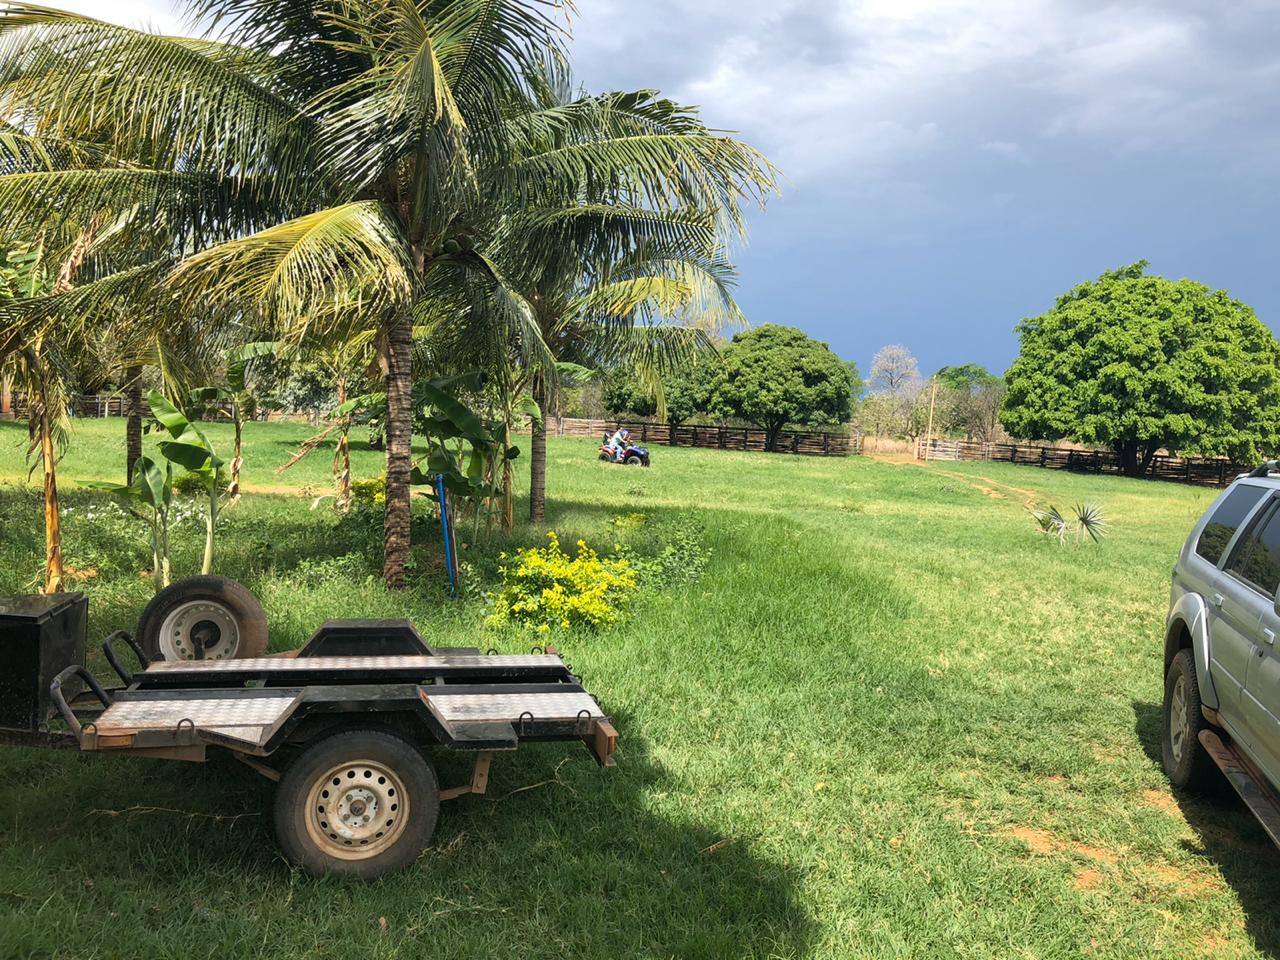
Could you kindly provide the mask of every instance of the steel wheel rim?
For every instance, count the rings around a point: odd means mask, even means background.
[[[345,860],[361,860],[377,856],[395,843],[405,831],[410,807],[410,799],[399,776],[385,764],[366,760],[357,760],[335,765],[314,781],[308,793],[305,817],[308,836],[326,855]]]
[[[159,631],[159,650],[164,660],[191,660],[195,658],[193,631],[200,630],[211,636],[210,624],[216,632],[217,640],[203,649],[203,658],[217,660],[234,658],[239,648],[240,637],[238,620],[230,608],[220,602],[202,599],[183,602],[165,616]]]
[[[1186,676],[1179,675],[1175,682],[1170,701],[1170,747],[1175,762],[1181,762],[1186,740],[1189,734],[1189,718],[1187,706]]]

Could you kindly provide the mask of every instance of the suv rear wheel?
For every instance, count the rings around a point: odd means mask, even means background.
[[[1163,768],[1174,786],[1195,791],[1204,789],[1214,784],[1218,775],[1217,767],[1199,742],[1199,732],[1210,727],[1203,715],[1192,649],[1182,649],[1175,656],[1166,675],[1162,716],[1161,744]]]

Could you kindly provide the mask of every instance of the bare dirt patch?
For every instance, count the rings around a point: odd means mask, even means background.
[[[1102,873],[1094,867],[1079,870],[1076,874],[1073,881],[1074,888],[1080,891],[1086,891],[1094,888],[1102,881]]]
[[[1046,831],[1024,826],[1017,826],[1007,831],[1007,835],[1024,843],[1032,853],[1040,855],[1047,855],[1059,849],[1060,845],[1056,838],[1050,833]]]
[[[1210,931],[1198,939],[1195,946],[1194,955],[1199,957],[1215,955],[1225,950],[1230,942],[1220,933],[1216,931]]]
[[[1221,890],[1224,885],[1220,877],[1203,871],[1177,867],[1167,864],[1148,864],[1139,868],[1138,874],[1153,885],[1172,892],[1179,898],[1190,898]]]
[[[1143,790],[1142,797],[1145,805],[1161,811],[1180,820],[1184,818],[1176,800],[1167,792],[1156,789]]]
[[[1076,844],[1072,848],[1075,852],[1096,862],[1107,865],[1113,865],[1118,862],[1118,854],[1101,847],[1082,844]]]

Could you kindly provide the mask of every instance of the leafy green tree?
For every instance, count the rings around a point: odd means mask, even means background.
[[[944,367],[933,377],[940,387],[937,406],[937,425],[943,434],[962,434],[968,439],[986,442],[995,439],[999,430],[999,414],[1005,391],[1004,381],[979,364],[968,363],[960,365]]]
[[[975,363],[966,363],[961,365],[951,366],[945,366],[938,371],[934,378],[938,381],[941,386],[953,389],[968,389],[973,387],[993,385],[1000,382],[1000,378],[992,374],[984,367]]]
[[[766,449],[774,450],[782,428],[789,423],[818,426],[844,423],[851,414],[852,393],[846,364],[822,342],[811,339],[800,329],[768,324],[737,334],[721,354],[710,383],[709,406],[724,416],[734,416],[756,424],[766,431]]]
[[[855,402],[862,398],[867,388],[867,384],[861,374],[860,370],[856,361],[852,360],[846,360],[845,365],[849,380],[852,397]]]
[[[662,372],[659,378],[660,393],[665,400],[665,421],[672,424],[681,424],[700,414],[706,413],[711,378],[715,367],[716,357],[712,356],[697,356],[688,362]],[[603,383],[602,400],[606,410],[615,417],[631,414],[641,417],[650,417],[658,414],[658,393],[634,367],[622,367],[611,371]]]
[[[1280,345],[1247,305],[1196,282],[1146,275],[1145,260],[1082,284],[1060,297],[1052,310],[1018,325],[1022,350],[1007,374],[1008,388],[1000,419],[1013,436],[1051,440],[1066,437],[1115,449],[1126,475],[1143,475],[1158,450],[1228,456],[1246,463],[1276,450],[1280,437]]]

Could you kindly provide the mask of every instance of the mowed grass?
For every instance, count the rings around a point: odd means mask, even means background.
[[[1202,489],[989,464],[901,464],[657,448],[650,471],[599,464],[589,439],[551,442],[549,524],[468,549],[474,586],[484,588],[503,546],[540,542],[548,528],[607,550],[621,534],[611,517],[641,511],[656,525],[690,512],[704,523],[711,564],[694,587],[645,595],[622,627],[557,641],[623,731],[616,770],[600,771],[581,747],[539,744],[496,759],[488,795],[446,804],[431,848],[414,868],[369,886],[304,878],[281,862],[269,831],[270,784],[233,762],[192,765],[7,749],[0,752],[0,957],[1063,957],[1272,957],[1280,944],[1280,859],[1239,804],[1172,795],[1157,763],[1162,628],[1170,568],[1186,531],[1215,494]],[[390,595],[376,583],[378,530],[359,531],[297,493],[328,489],[325,452],[281,478],[270,473],[309,432],[305,425],[249,425],[244,500],[226,516],[218,569],[245,581],[264,598],[277,650],[297,645],[327,616],[409,616],[438,643],[484,645],[482,599],[446,600],[426,524],[410,591]],[[99,497],[72,489],[72,478],[116,477],[122,470],[122,422],[80,422],[62,471],[68,491],[67,556],[91,598],[93,636],[132,624],[149,593],[140,531],[88,516]],[[39,496],[21,486],[23,429],[0,425],[0,592],[23,589],[39,575]],[[1060,547],[1037,536],[1025,503],[1099,501],[1113,525],[1103,544]],[[193,525],[174,564],[180,573],[196,566],[199,529]],[[357,475],[378,470],[377,453],[357,451]],[[442,781],[465,776],[455,757],[442,756]]]

